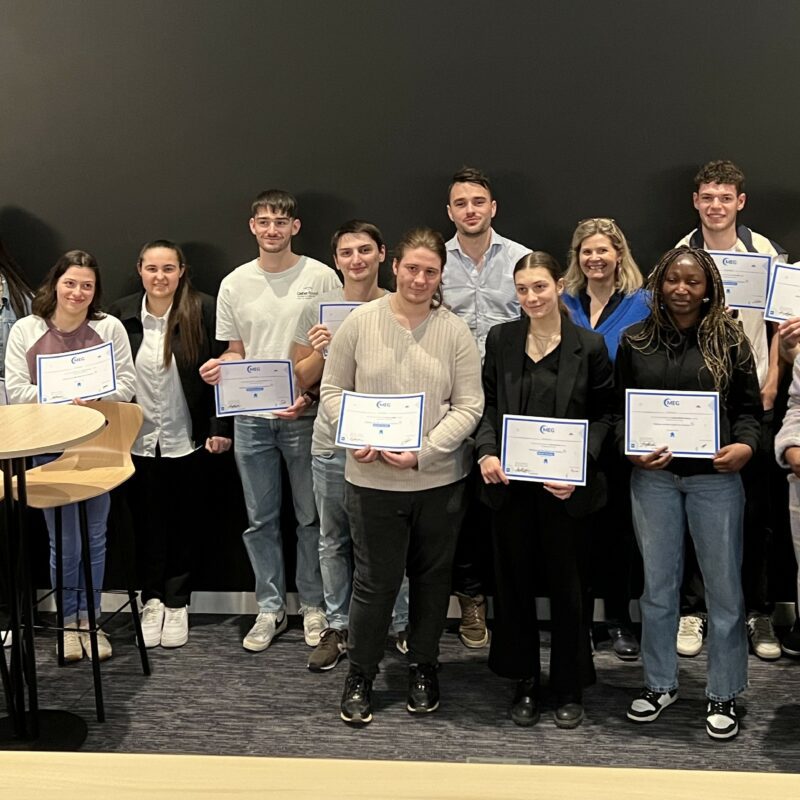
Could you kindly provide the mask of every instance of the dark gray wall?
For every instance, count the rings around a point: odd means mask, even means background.
[[[187,244],[200,287],[213,292],[223,274],[255,253],[246,225],[251,197],[261,188],[284,186],[299,195],[304,226],[297,248],[328,261],[327,239],[337,223],[356,214],[378,222],[391,242],[411,224],[427,223],[449,232],[444,193],[449,175],[464,162],[480,165],[494,176],[499,203],[497,227],[504,234],[563,257],[574,222],[586,216],[611,215],[623,226],[644,269],[693,224],[690,181],[698,163],[724,156],[740,162],[750,180],[745,221],[800,254],[800,177],[796,152],[800,55],[790,43],[800,28],[800,5],[794,2],[695,1],[539,2],[528,0],[399,3],[248,0],[142,0],[134,4],[114,0],[3,0],[0,10],[0,233],[36,280],[67,247],[92,250],[105,268],[109,298],[133,287],[132,264],[143,240],[165,236]]]
[[[256,254],[247,226],[250,200],[261,188],[284,187],[300,196],[303,227],[296,249],[326,260],[329,234],[342,220],[358,215],[379,223],[391,243],[411,224],[426,223],[450,233],[444,198],[449,175],[464,162],[480,166],[493,175],[499,206],[496,228],[503,234],[563,258],[575,221],[587,216],[612,215],[624,229],[644,270],[694,224],[690,182],[698,164],[715,157],[733,158],[747,173],[749,201],[742,220],[800,254],[798,138],[800,54],[793,43],[800,28],[800,3],[734,0],[647,2],[628,0],[407,2],[222,0],[0,0],[0,233],[35,283],[66,248],[86,248],[99,257],[109,299],[135,288],[134,259],[144,240],[166,236],[186,245],[199,288],[214,293],[223,274]],[[245,522],[230,459],[221,463],[214,524],[209,527],[203,588],[233,588],[247,567],[238,536],[214,538],[218,524],[237,534]]]

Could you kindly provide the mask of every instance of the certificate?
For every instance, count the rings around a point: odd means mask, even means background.
[[[665,445],[673,455],[690,458],[713,458],[719,448],[719,392],[668,392],[626,389],[626,423],[625,454],[644,455]]]
[[[217,416],[225,416],[283,409],[291,405],[294,400],[292,363],[288,360],[241,360],[220,363],[220,381],[215,387],[215,395]]]
[[[358,449],[369,446],[379,450],[402,451],[417,451],[421,449],[424,393],[401,395],[374,395],[343,391],[335,444],[343,448]]]
[[[768,321],[780,322],[793,317],[800,316],[800,264],[774,263],[771,273],[764,317]]]
[[[356,308],[363,304],[359,302],[325,302],[319,304],[319,323],[325,325],[333,337],[345,318]]]
[[[36,364],[38,396],[39,403],[67,403],[77,398],[85,400],[97,398],[113,393],[116,389],[115,361],[113,343],[109,341],[95,346],[61,354],[45,355],[37,355]]]
[[[715,251],[708,251],[720,273],[725,292],[725,303],[730,308],[751,308],[763,310],[765,306],[772,257],[764,254]]]
[[[555,482],[586,486],[588,420],[566,420],[542,417],[504,415],[502,428],[501,465],[508,479],[537,482]]]

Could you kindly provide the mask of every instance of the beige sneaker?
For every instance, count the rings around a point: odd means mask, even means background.
[[[461,620],[458,630],[459,637],[464,645],[469,648],[483,648],[489,643],[489,634],[486,624],[486,598],[482,595],[477,595],[473,597],[456,592],[461,611]]]
[[[77,629],[68,629],[64,630],[64,660],[68,663],[77,662],[83,658],[83,650],[81,644],[80,636]],[[56,645],[56,654],[59,648]]]
[[[98,660],[101,662],[108,660],[112,655],[112,648],[109,640],[106,634],[102,631],[98,631],[97,636]],[[89,632],[82,629],[80,632],[80,642],[87,658],[92,661],[91,642]]]
[[[699,654],[703,645],[703,638],[705,623],[702,617],[694,615],[686,615],[680,617],[678,633],[676,639],[676,650],[679,655],[687,657],[693,657]]]

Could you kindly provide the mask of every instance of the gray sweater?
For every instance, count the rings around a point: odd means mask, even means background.
[[[321,384],[321,403],[330,419],[338,419],[342,390],[376,394],[401,394],[426,392],[422,426],[423,438],[417,468],[400,470],[380,460],[365,464],[357,462],[348,450],[345,478],[357,486],[394,491],[416,491],[447,485],[466,477],[471,467],[472,443],[468,439],[480,420],[483,404],[478,350],[466,324],[443,306],[432,310],[430,316],[413,331],[406,330],[395,318],[386,295],[353,311],[339,329],[332,341]]]

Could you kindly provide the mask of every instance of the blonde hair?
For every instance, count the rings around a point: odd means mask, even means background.
[[[615,273],[615,288],[625,294],[629,294],[642,287],[643,283],[642,274],[631,254],[626,238],[614,220],[609,218],[588,218],[580,221],[573,234],[568,255],[568,266],[564,278],[566,292],[572,296],[576,296],[585,288],[587,280],[579,264],[579,252],[584,240],[594,235],[602,235],[607,237],[618,252],[620,257]]]

